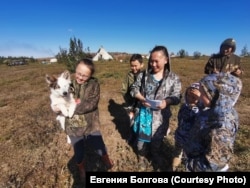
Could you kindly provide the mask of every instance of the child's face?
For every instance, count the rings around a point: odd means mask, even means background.
[[[192,106],[195,106],[198,102],[201,94],[199,90],[194,88],[190,88],[187,90],[186,97],[187,103]]]
[[[77,66],[75,76],[75,78],[78,84],[82,84],[88,80],[89,80],[89,79],[91,76],[91,70],[85,65],[81,63]]]
[[[138,73],[143,67],[143,62],[142,64],[137,60],[133,61],[131,61],[130,64],[130,68],[133,73],[134,74]]]
[[[158,73],[164,70],[165,64],[169,63],[168,62],[167,58],[163,52],[161,51],[156,51],[152,53],[151,56],[149,64],[152,69],[152,70],[154,73]]]

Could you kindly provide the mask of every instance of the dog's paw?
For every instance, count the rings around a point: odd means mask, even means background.
[[[56,119],[58,121],[60,121],[61,117],[59,116],[57,116]]]
[[[67,143],[70,144],[71,144],[71,140],[69,136],[67,134]]]
[[[71,118],[73,117],[74,113],[75,112],[69,112],[68,117]]]
[[[69,117],[69,113],[67,112],[63,112],[62,114],[64,115],[62,116]]]

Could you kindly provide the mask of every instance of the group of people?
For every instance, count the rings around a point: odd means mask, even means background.
[[[172,165],[173,171],[175,171],[178,165],[183,161],[185,162],[186,170],[191,172],[222,171],[228,171],[230,159],[232,158],[234,142],[239,125],[239,118],[237,112],[234,107],[238,99],[242,89],[242,82],[240,77],[243,72],[240,63],[240,57],[234,54],[236,47],[235,39],[229,38],[222,42],[218,53],[211,56],[205,66],[204,71],[205,76],[188,87],[184,93],[183,102],[180,107],[178,114],[178,126],[175,132],[175,154]],[[170,105],[179,105],[182,101],[181,84],[180,77],[171,71],[171,66],[170,59],[167,48],[163,46],[157,46],[151,51],[146,70],[141,70],[143,67],[140,62],[136,72],[134,66],[136,61],[135,56],[139,59],[142,58],[137,54],[131,55],[130,65],[131,69],[126,80],[123,84],[122,90],[125,102],[128,103],[129,115],[131,122],[131,135],[128,142],[136,145],[140,168],[143,172],[146,168],[146,157],[150,155],[153,164],[164,165],[161,156],[160,146],[169,127],[169,121],[171,116]],[[153,108],[149,100],[160,101],[159,105]],[[132,103],[127,102],[128,95],[134,100]]]
[[[226,171],[231,157],[236,133],[239,125],[237,111],[233,108],[241,92],[242,84],[239,77],[242,72],[239,57],[233,54],[236,47],[234,39],[227,39],[221,44],[220,53],[211,57],[205,67],[206,76],[196,83],[192,84],[185,92],[185,102],[180,108],[178,116],[178,127],[175,133],[176,146],[179,150],[178,155],[186,158],[186,163],[187,171]],[[171,65],[169,52],[165,46],[156,46],[151,50],[147,68],[144,69],[143,57],[139,54],[132,54],[130,61],[130,70],[125,81],[122,85],[122,90],[130,120],[130,132],[129,143],[134,144],[138,155],[139,163],[142,171],[145,170],[145,162],[147,156],[151,157],[152,161],[160,166],[164,164],[161,157],[162,153],[160,147],[169,127],[169,124],[172,114],[170,109],[171,105],[177,105],[181,103],[182,95],[181,91],[182,87],[180,77],[171,70]],[[110,158],[100,130],[100,126],[98,106],[100,95],[100,88],[98,79],[93,76],[95,71],[94,63],[89,59],[83,59],[78,62],[75,71],[75,78],[72,84],[74,91],[74,96],[78,102],[75,112],[76,118],[66,119],[66,134],[70,137],[74,152],[75,161],[79,169],[80,177],[85,178],[85,160],[86,146],[91,145],[100,157],[107,169],[111,169],[114,164]],[[157,104],[152,106],[152,101]]]
[[[170,106],[179,104],[181,97],[181,82],[179,77],[175,73],[171,71],[169,52],[165,46],[156,46],[151,51],[147,68],[137,74],[136,74],[134,82],[130,85],[127,84],[127,94],[134,98],[136,102],[136,107],[134,108],[134,117],[132,129],[132,133],[133,138],[132,141],[135,141],[136,149],[138,153],[139,165],[139,170],[144,171],[147,167],[147,159],[148,157],[152,158],[152,161],[156,168],[164,164],[162,154],[160,150],[161,144],[167,132],[169,125],[169,121],[172,114],[171,113]],[[151,106],[148,100],[159,100],[159,105],[153,108]]]
[[[186,167],[187,171],[195,172],[200,171],[206,171],[219,172],[228,171],[229,167],[229,163],[233,154],[233,148],[237,131],[239,126],[239,119],[238,114],[234,107],[240,95],[242,88],[242,82],[240,77],[243,72],[240,63],[240,57],[234,54],[236,48],[236,44],[234,40],[230,38],[223,41],[220,47],[220,52],[210,57],[204,68],[204,73],[207,74],[199,82],[191,84],[185,91],[184,99],[185,101],[180,108],[178,115],[178,126],[175,132],[176,149],[177,153],[172,164],[174,171],[181,161],[181,157],[184,155]]]

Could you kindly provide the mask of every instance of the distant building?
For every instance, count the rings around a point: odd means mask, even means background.
[[[27,64],[27,63],[23,61],[19,61],[15,60],[15,61],[10,62],[6,65],[11,66],[23,65]]]
[[[50,58],[50,63],[56,63],[57,61],[57,59],[56,58],[52,58],[51,60]]]

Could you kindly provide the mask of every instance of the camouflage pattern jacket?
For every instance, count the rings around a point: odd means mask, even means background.
[[[213,71],[224,72],[233,72],[237,69],[241,69],[241,66],[240,57],[234,54],[232,54],[229,56],[218,54],[214,54],[212,57],[211,56],[205,66],[204,71],[205,74],[211,74],[215,72]]]
[[[219,171],[229,164],[233,154],[233,149],[235,138],[239,125],[239,119],[238,114],[234,107],[240,95],[242,88],[242,83],[240,78],[236,77],[229,73],[219,73],[217,74],[211,74],[204,77],[200,82],[205,91],[213,95],[213,93],[218,93],[214,105],[209,108],[202,109],[196,117],[195,121],[189,132],[187,141],[183,147],[185,153],[187,157],[187,167],[189,171]]]
[[[160,82],[156,81],[153,77],[149,72],[145,71],[139,74],[136,81],[132,85],[130,94],[134,97],[139,91],[146,98],[150,99],[159,100],[169,99],[171,100],[171,104],[166,107],[165,109],[159,110],[152,110],[151,108],[152,114],[152,139],[164,139],[162,138],[166,133],[169,126],[169,118],[170,118],[172,114],[170,109],[170,105],[177,105],[180,103],[181,97],[181,82],[178,76],[174,73],[167,70],[166,70],[163,78]],[[141,104],[142,103],[138,103],[139,108]]]
[[[66,121],[66,133],[71,136],[80,136],[87,135],[100,130],[100,126],[99,115],[98,105],[100,97],[100,86],[97,79],[93,77],[91,77],[88,81],[81,85],[77,84],[77,83],[74,79],[72,83],[74,90],[74,95],[75,99],[80,98],[81,102],[77,106],[75,110],[74,116],[71,118],[67,118]]]
[[[136,74],[133,74],[132,71],[129,71],[123,83],[122,84],[122,90],[121,90],[124,100],[126,104],[126,105],[131,106],[133,106],[135,103],[136,99],[131,96],[130,93],[130,86],[133,84],[140,72]]]

